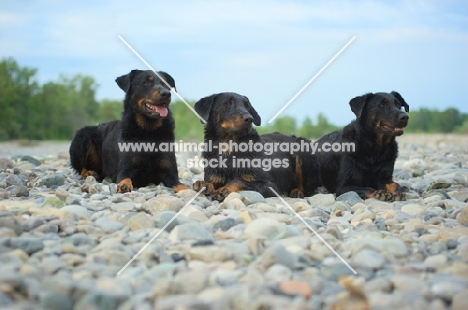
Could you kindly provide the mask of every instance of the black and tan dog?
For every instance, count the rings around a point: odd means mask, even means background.
[[[276,133],[269,134],[260,136],[251,124],[260,125],[261,118],[252,106],[247,97],[234,93],[219,93],[200,99],[195,105],[195,109],[207,122],[204,130],[205,134],[204,139],[206,145],[213,145],[211,149],[206,150],[201,154],[207,162],[211,161],[213,165],[208,164],[204,169],[204,181],[196,181],[193,188],[198,191],[204,186],[206,187],[205,193],[210,195],[214,199],[221,201],[232,192],[243,190],[251,190],[260,192],[264,197],[270,197],[276,195],[268,188],[271,187],[278,193],[285,196],[303,197],[295,169],[301,169],[295,165],[295,157],[287,152],[273,152],[255,151],[255,144],[261,144],[279,142],[291,143],[291,137]],[[235,147],[223,148],[221,144],[228,145],[231,143],[253,146],[248,150],[235,149]]]
[[[345,143],[354,143],[354,150],[338,152],[323,152],[323,150],[317,154],[321,184],[326,187],[328,191],[335,192],[337,196],[349,191],[357,192],[362,198],[374,198],[391,201],[396,200],[404,200],[404,193],[407,189],[394,182],[392,178],[395,162],[398,152],[398,148],[395,137],[403,134],[404,127],[408,124],[408,115],[400,109],[403,108],[408,112],[409,106],[399,93],[393,91],[389,93],[369,93],[352,99],[349,103],[352,111],[356,115],[356,119],[342,129],[326,135],[317,141],[320,149],[326,143],[328,149],[332,143],[337,143],[341,146]]]
[[[151,183],[158,184],[162,182],[166,187],[172,187],[177,191],[188,188],[179,182],[176,161],[174,152],[158,152],[149,150],[145,151],[134,149],[121,150],[118,145],[124,143],[137,145],[142,142],[157,148],[160,143],[169,143],[174,142],[174,131],[175,125],[171,112],[168,108],[171,101],[171,95],[170,88],[152,71],[131,70],[131,72],[116,79],[117,84],[126,94],[122,119],[94,126],[88,126],[77,131],[70,147],[70,157],[72,167],[85,178],[90,175],[99,180],[108,177],[117,182],[117,192],[129,192],[135,187],[145,186]],[[174,80],[169,74],[161,71],[157,73],[172,87],[176,87]]]

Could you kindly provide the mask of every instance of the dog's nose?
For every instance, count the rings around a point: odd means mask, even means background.
[[[160,96],[163,98],[169,98],[171,95],[170,91],[165,90],[161,90],[163,91],[160,91]]]
[[[399,118],[400,121],[407,121],[409,118],[409,116],[405,113],[400,113]]]
[[[245,115],[244,118],[243,117],[245,123],[252,123],[253,121],[253,117],[250,115]]]

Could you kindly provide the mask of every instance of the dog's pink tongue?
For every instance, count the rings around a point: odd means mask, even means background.
[[[166,117],[168,113],[168,111],[167,107],[161,106],[155,106],[155,111],[158,112],[161,117]]]

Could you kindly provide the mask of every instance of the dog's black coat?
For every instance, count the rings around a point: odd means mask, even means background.
[[[213,199],[222,200],[230,193],[241,190],[251,190],[260,192],[264,197],[270,197],[276,195],[268,188],[271,187],[278,193],[282,195],[301,195],[294,190],[299,186],[295,180],[295,161],[293,156],[285,152],[275,152],[268,156],[265,152],[243,152],[233,149],[219,154],[219,149],[213,149],[202,152],[203,159],[226,159],[226,167],[212,167],[208,166],[204,168],[204,181],[199,181],[194,184],[194,189],[199,191],[203,186],[207,187],[206,193],[211,195]],[[260,117],[252,106],[247,97],[234,93],[219,93],[200,99],[195,105],[195,109],[200,116],[207,121],[204,131],[204,139],[207,144],[211,141],[213,146],[231,141],[238,143],[258,143],[290,141],[291,137],[276,133],[268,134],[260,136],[252,126],[252,123],[258,126],[261,122]],[[274,160],[281,161],[286,160],[289,165],[276,168],[272,167],[268,172],[261,168],[245,167],[233,167],[233,160],[244,159]]]
[[[328,191],[336,193],[337,196],[349,191],[354,191],[364,198],[374,197],[383,200],[397,200],[404,199],[403,189],[392,179],[394,165],[398,152],[398,147],[394,137],[403,134],[403,128],[408,124],[408,115],[401,110],[402,106],[408,112],[409,106],[399,93],[393,91],[389,93],[370,93],[354,98],[350,101],[351,110],[355,113],[356,119],[342,129],[326,135],[317,141],[321,147],[325,142],[332,143],[341,143],[346,142],[355,144],[355,152],[318,152],[320,183],[326,187]]]
[[[168,108],[171,100],[170,88],[152,71],[131,70],[131,72],[116,79],[118,86],[126,93],[124,101],[124,108],[122,119],[101,124],[97,126],[87,126],[77,131],[70,147],[71,166],[84,177],[93,174],[99,181],[108,176],[118,183],[118,192],[132,191],[133,186],[138,187],[145,186],[151,183],[158,184],[163,182],[165,186],[172,187],[182,186],[179,181],[176,161],[174,152],[153,152],[149,151],[121,152],[117,143],[153,143],[156,147],[164,142],[169,143],[174,142],[174,132],[175,124],[171,112]],[[176,87],[174,80],[169,74],[161,71],[157,73],[172,87]]]

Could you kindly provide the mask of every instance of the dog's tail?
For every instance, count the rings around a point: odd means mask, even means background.
[[[102,169],[101,151],[102,141],[101,134],[96,126],[88,126],[82,128],[76,132],[69,149],[71,165],[74,170],[84,177],[93,172],[100,176]]]

